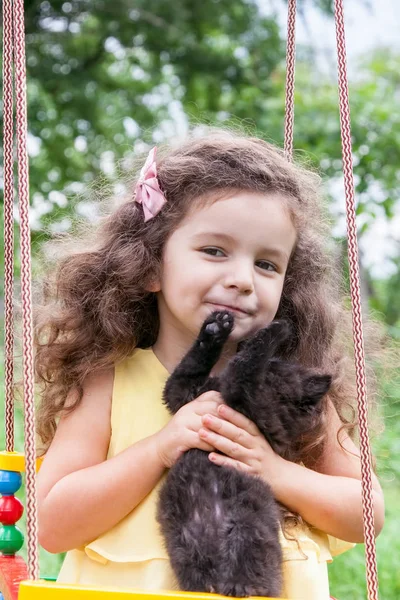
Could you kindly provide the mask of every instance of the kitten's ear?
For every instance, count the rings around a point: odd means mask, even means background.
[[[310,376],[307,376],[303,382],[303,395],[301,403],[305,408],[314,406],[318,404],[318,403],[328,391],[331,385],[332,379],[331,375],[322,375],[314,374]]]

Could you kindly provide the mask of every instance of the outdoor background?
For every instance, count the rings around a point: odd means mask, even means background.
[[[184,134],[190,123],[243,124],[266,138],[283,144],[286,4],[283,0],[112,0],[39,1],[25,0],[28,101],[33,278],[40,270],[40,245],[56,232],[67,231],[77,219],[95,219],[98,214],[93,185],[101,177],[102,183],[116,184],[118,171],[130,163],[123,160],[155,143]],[[396,0],[345,0],[354,161],[364,310],[380,321],[393,344],[400,339],[400,108],[400,6]],[[330,0],[298,0],[299,12],[295,107],[295,148],[307,156],[325,178],[334,225],[332,229],[343,257],[343,272],[346,277],[344,199],[337,100],[334,25]],[[384,434],[372,440],[379,475],[385,492],[387,511],[385,527],[377,542],[381,598],[393,600],[400,598],[400,527],[396,500],[400,492],[400,384],[394,373],[382,361],[377,370],[380,375],[380,404],[386,427]],[[330,568],[331,592],[341,600],[358,600],[366,598],[363,545],[335,560]],[[41,552],[41,575],[56,575],[63,557]],[[23,450],[21,408],[16,409],[16,449]],[[0,303],[3,307],[3,261],[1,256]],[[0,446],[4,448],[4,431],[0,432]],[[1,223],[0,243],[3,247],[3,228]],[[19,253],[16,249],[16,266],[19,270]]]

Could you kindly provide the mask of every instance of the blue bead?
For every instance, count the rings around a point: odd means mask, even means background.
[[[11,495],[15,493],[21,487],[22,481],[21,473],[17,472],[4,470],[0,470],[0,494],[5,495]]]
[[[4,600],[4,597],[2,593],[0,591],[0,600]]]

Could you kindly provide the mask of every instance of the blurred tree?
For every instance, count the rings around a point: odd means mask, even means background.
[[[52,1],[25,0],[26,33],[32,205],[41,219],[33,227],[33,247],[44,239],[53,227],[66,227],[81,199],[78,194],[102,172],[113,181],[113,162],[141,147],[143,142],[158,141],[176,128],[185,115],[193,122],[203,121],[225,123],[241,119],[275,141],[282,142],[284,103],[284,43],[275,17],[261,17],[256,1],[236,0],[177,0],[174,4],[163,0],[121,0],[92,2],[88,0]],[[395,102],[399,87],[400,58],[381,51],[370,57],[360,68],[357,78],[350,88],[358,213],[364,213],[363,233],[377,214],[383,211],[388,219],[392,218],[399,193],[398,163],[400,151],[399,116]],[[336,82],[322,74],[304,49],[299,49],[304,59],[298,62],[296,71],[295,146],[310,155],[314,164],[333,180],[340,176],[341,158]],[[327,12],[331,11],[332,1],[314,0],[314,4]]]
[[[358,66],[357,75],[349,84],[354,172],[359,238],[367,233],[377,217],[391,221],[395,215],[400,216],[400,114],[396,107],[400,88],[400,56],[387,49],[379,49],[362,58]],[[328,180],[328,188],[335,191],[335,196],[342,195],[341,209],[336,209],[337,215],[344,215],[345,206],[341,156],[340,126],[339,122],[337,82],[322,73],[308,60],[298,61],[296,73],[295,114],[295,147],[302,150],[298,152],[299,158],[303,154],[316,165]],[[392,260],[393,275],[389,279],[377,280],[372,278],[365,268],[361,269],[363,276],[362,286],[373,308],[384,314],[393,335],[400,322],[400,303],[393,300],[400,295],[400,263],[398,254]],[[266,102],[266,108],[259,127],[270,135],[272,139],[280,139],[284,113],[284,66],[275,71],[276,91]],[[399,248],[398,237],[393,242]]]
[[[74,210],[73,194],[95,178],[101,169],[103,152],[111,152],[117,159],[130,151],[135,139],[148,140],[155,124],[172,120],[171,111],[182,103],[185,112],[193,118],[214,119],[225,110],[257,121],[263,110],[263,98],[271,92],[271,75],[283,56],[284,48],[276,18],[262,18],[256,1],[236,0],[182,0],[172,3],[161,0],[120,0],[91,2],[87,0],[25,0],[25,9],[31,173],[31,193],[33,205],[38,204],[43,215],[40,226],[62,220]],[[70,201],[67,205],[57,191],[70,192]]]
[[[86,0],[44,2],[29,0],[25,3],[26,17],[29,124],[32,146],[31,191],[39,203],[47,202],[48,213],[42,217],[42,226],[68,215],[74,207],[73,202],[64,207],[62,200],[54,191],[80,189],[74,183],[87,183],[93,180],[101,169],[103,152],[112,152],[116,159],[131,151],[134,140],[148,141],[156,124],[171,120],[171,105],[183,103],[185,110],[193,116],[213,117],[226,107],[228,94],[242,99],[244,105],[251,89],[257,89],[252,113],[258,115],[262,109],[257,99],[268,93],[271,73],[282,58],[284,50],[275,19],[261,18],[256,4],[242,0],[205,0],[200,3],[186,0],[171,3],[164,0],[139,0],[134,3],[124,0],[90,2]]]

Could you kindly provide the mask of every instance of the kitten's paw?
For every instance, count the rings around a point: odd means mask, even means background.
[[[199,342],[200,348],[206,348],[215,343],[219,344],[225,342],[233,328],[234,320],[232,313],[225,311],[217,311],[208,316],[203,325],[199,335]]]
[[[217,587],[217,593],[221,595],[234,597],[241,598],[253,596],[260,596],[259,590],[253,585],[235,582],[221,582]]]

